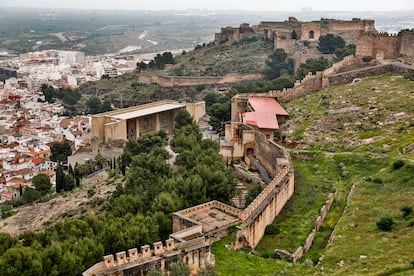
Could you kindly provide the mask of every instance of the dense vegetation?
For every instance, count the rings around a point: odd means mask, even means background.
[[[178,154],[176,161],[177,167],[174,171],[165,161],[170,157],[164,148],[167,144],[164,132],[145,134],[137,140],[130,140],[123,152],[121,163],[124,167],[125,177],[107,204],[103,205],[103,212],[96,216],[87,216],[57,223],[41,233],[25,232],[16,238],[0,232],[0,264],[1,268],[0,275],[79,275],[83,270],[101,260],[104,254],[110,254],[167,238],[172,229],[172,213],[182,208],[187,207],[213,199],[228,202],[229,198],[234,190],[235,182],[233,173],[225,167],[216,143],[210,140],[202,140],[199,130],[188,113],[183,111],[177,118],[175,132],[171,145]],[[114,177],[123,178],[121,174],[114,173]]]

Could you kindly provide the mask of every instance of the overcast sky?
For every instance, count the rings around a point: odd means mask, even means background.
[[[224,9],[252,10],[269,11],[297,11],[303,8],[312,8],[312,10],[349,11],[381,11],[404,10],[414,10],[414,1],[410,0],[342,0],[338,1],[330,0],[288,0],[284,1],[266,0],[178,0],[117,0],[113,1],[103,0],[9,0],[0,0],[0,6],[15,7],[64,8],[104,9],[133,9],[156,10],[175,9],[179,10],[186,9],[211,9],[215,10]]]

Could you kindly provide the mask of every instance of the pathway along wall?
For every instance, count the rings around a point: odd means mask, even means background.
[[[283,148],[272,141],[266,139],[265,135],[256,131],[254,138],[254,151],[255,155],[266,169],[273,179],[239,216],[242,222],[237,233],[234,248],[236,249],[247,246],[255,248],[263,237],[265,232],[266,226],[272,223],[276,217],[293,194],[294,190],[294,171],[290,156]],[[248,140],[245,144],[250,144]]]

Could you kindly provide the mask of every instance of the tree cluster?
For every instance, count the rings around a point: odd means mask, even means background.
[[[62,191],[71,191],[76,187],[80,187],[80,181],[82,178],[95,172],[98,170],[102,169],[105,164],[110,163],[112,167],[115,166],[116,160],[110,162],[99,153],[98,153],[94,159],[88,161],[83,164],[76,163],[74,168],[69,164],[69,169],[67,175],[63,170],[62,166],[59,165],[56,170],[56,192],[58,193]]]
[[[319,41],[318,49],[324,54],[333,54],[339,48],[341,48],[345,46],[345,42],[343,38],[339,36],[336,36],[332,34],[328,34],[324,36],[320,36]]]
[[[110,111],[112,110],[111,103],[109,99],[105,99],[103,102],[99,97],[95,96],[92,96],[86,101],[87,113],[92,114],[102,113],[105,112]]]
[[[272,79],[280,77],[280,76],[285,74],[292,75],[294,71],[294,61],[292,58],[288,58],[288,56],[286,52],[282,49],[277,49],[270,55],[269,55],[267,60],[265,61],[266,65],[265,74]]]
[[[164,69],[166,64],[175,64],[175,61],[171,52],[164,52],[164,53],[156,55],[153,60],[151,60],[147,65],[146,63],[141,61],[142,62],[137,63],[137,68],[138,70],[155,69],[162,70]]]
[[[329,67],[330,63],[327,59],[323,57],[319,57],[318,59],[313,59],[313,58],[306,60],[306,63],[302,63],[298,69],[296,75],[296,79],[303,79],[310,71],[314,74],[319,71],[322,71]]]
[[[209,92],[204,98],[206,105],[207,112],[210,116],[209,123],[214,129],[219,130],[222,128],[222,123],[230,121],[231,109],[231,98],[236,94],[231,92],[226,94],[222,95],[215,93]]]
[[[65,141],[61,143],[55,143],[50,147],[51,153],[50,160],[55,162],[62,163],[67,163],[67,160],[68,156],[72,155],[72,151],[71,146],[67,141]]]
[[[63,88],[55,89],[53,87],[46,84],[41,85],[41,91],[45,97],[45,100],[50,103],[53,103],[58,99],[62,100],[63,103],[67,105],[74,105],[79,101],[82,96],[78,90],[67,89]]]

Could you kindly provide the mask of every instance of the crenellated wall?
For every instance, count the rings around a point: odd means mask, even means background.
[[[108,255],[103,257],[103,261],[94,265],[82,274],[84,276],[97,276],[144,275],[150,270],[155,267],[161,271],[169,271],[170,265],[181,259],[188,264],[193,274],[195,274],[206,269],[207,267],[215,264],[214,258],[210,251],[210,245],[205,242],[204,238],[199,239],[194,239],[190,241],[176,244],[174,239],[168,239],[164,244],[161,242],[155,242],[152,246],[146,245],[141,246],[139,252],[137,248],[130,249],[127,251],[119,252],[114,255]]]
[[[397,34],[380,33],[378,34],[366,34],[361,36],[357,41],[356,56],[360,57],[369,56],[375,59],[395,59],[399,57],[401,53],[401,48],[403,35]],[[407,47],[404,49],[408,49],[414,47],[414,43],[411,47]]]
[[[413,57],[414,57],[414,32],[403,31],[401,34],[402,37],[401,42],[400,54],[404,56]]]
[[[274,98],[279,102],[286,102],[303,96],[331,85],[351,83],[353,79],[387,73],[398,74],[403,74],[409,72],[413,73],[414,67],[398,62],[390,63],[382,65],[378,65],[350,71],[346,71],[347,68],[359,63],[361,63],[361,59],[353,56],[347,56],[341,61],[332,65],[331,67],[322,72],[317,72],[313,75],[311,72],[301,80],[296,81],[294,87],[281,90],[269,91],[265,93],[246,93],[232,99],[231,121],[240,122],[240,114],[246,110],[247,101],[249,97],[270,97]],[[237,132],[234,127],[231,127],[232,131],[226,132],[226,141],[233,139],[237,136]],[[241,152],[235,148],[234,152]],[[222,152],[226,151],[222,148]]]
[[[414,56],[414,32],[410,31],[402,31],[397,34],[379,33],[373,33],[365,34],[361,35],[357,42],[356,55],[358,57],[370,56],[376,59],[395,59],[401,56],[412,57]]]

